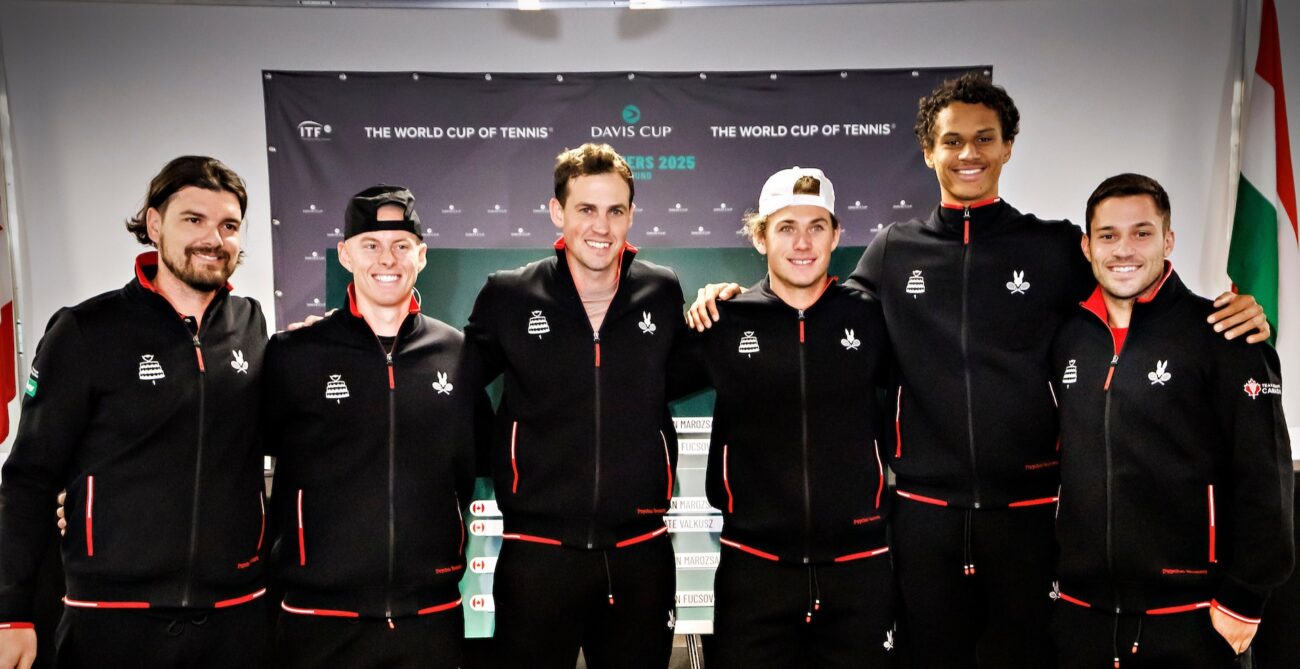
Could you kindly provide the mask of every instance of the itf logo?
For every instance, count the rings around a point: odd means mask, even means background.
[[[635,105],[626,105],[622,111],[622,119],[629,124],[636,124],[641,119],[642,115],[640,109]]]
[[[332,132],[332,127],[328,124],[324,124],[314,121],[309,120],[298,123],[298,130],[300,139],[310,141],[329,141],[329,136]]]

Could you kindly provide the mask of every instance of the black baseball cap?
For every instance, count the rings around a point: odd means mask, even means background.
[[[385,230],[410,231],[418,237],[422,237],[419,217],[414,208],[415,196],[405,187],[380,184],[366,189],[353,196],[347,206],[345,213],[345,239],[367,232]],[[377,220],[377,214],[380,208],[386,205],[396,205],[404,208],[404,216],[402,220]]]

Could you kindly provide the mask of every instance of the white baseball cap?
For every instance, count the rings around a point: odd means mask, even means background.
[[[774,173],[765,183],[760,195],[758,212],[760,216],[766,216],[785,207],[797,205],[811,205],[821,207],[834,215],[834,187],[821,170],[816,168],[801,168],[796,166]],[[811,194],[794,194],[794,187],[797,181],[805,176],[812,177],[820,182],[820,193],[815,195]]]

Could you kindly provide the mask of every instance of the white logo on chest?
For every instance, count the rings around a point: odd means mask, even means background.
[[[142,360],[138,366],[138,378],[142,381],[150,381],[152,385],[156,385],[156,381],[165,377],[164,371],[160,363],[154,359],[155,355],[142,355]]]
[[[1061,383],[1067,387],[1076,382],[1077,382],[1077,371],[1076,360],[1071,359],[1066,367],[1062,378]]]
[[[349,389],[345,381],[341,379],[341,374],[330,374],[325,390],[325,398],[335,400],[336,404],[341,403],[341,399],[345,399],[350,397]]]
[[[926,293],[926,285],[921,270],[913,270],[906,284],[905,291],[915,299],[917,295]]]
[[[448,373],[439,371],[437,374],[437,381],[431,385],[437,392],[439,394],[450,395],[454,387],[448,380]]]
[[[1157,361],[1155,370],[1148,373],[1148,377],[1152,385],[1163,385],[1171,379],[1171,374],[1167,371],[1168,365],[1168,361]]]
[[[738,352],[744,354],[748,357],[752,357],[752,354],[760,351],[759,342],[753,331],[745,331],[739,343]]]
[[[541,340],[542,335],[550,332],[549,324],[541,310],[533,310],[526,326],[528,335],[536,335]]]
[[[847,350],[858,350],[861,343],[855,336],[853,329],[848,329],[844,329],[845,337],[841,339],[840,344]]]
[[[651,321],[651,314],[648,312],[643,312],[643,319],[638,324],[640,331],[645,334],[653,335],[658,327]]]
[[[238,373],[242,373],[247,374],[249,366],[247,361],[244,358],[242,351],[238,350],[232,350],[233,359],[230,363],[231,367]]]
[[[1025,271],[1015,271],[1013,270],[1013,280],[1006,283],[1007,288],[1011,294],[1019,294],[1023,295],[1030,287],[1030,283],[1024,280]]]

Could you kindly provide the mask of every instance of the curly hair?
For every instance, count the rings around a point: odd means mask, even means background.
[[[132,233],[141,245],[154,246],[148,235],[147,223],[148,211],[154,209],[165,211],[166,204],[177,191],[190,186],[221,192],[229,192],[235,195],[239,203],[241,217],[246,213],[247,201],[246,186],[241,177],[219,160],[205,156],[181,156],[169,162],[152,180],[144,203],[136,215],[126,221],[126,229]]]
[[[984,105],[997,113],[1000,121],[1003,141],[1012,142],[1018,133],[1020,116],[1013,100],[1002,87],[993,84],[989,76],[973,70],[955,79],[945,81],[928,96],[920,99],[914,130],[915,136],[924,150],[929,151],[935,147],[935,123],[940,112],[954,102]]]

